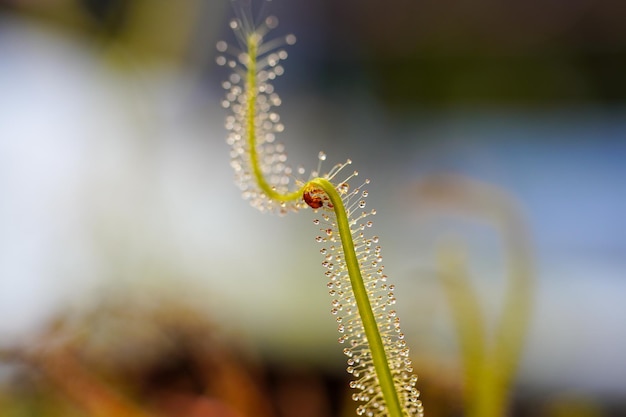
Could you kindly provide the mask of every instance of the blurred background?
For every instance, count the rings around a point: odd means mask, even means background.
[[[259,214],[244,203],[232,181],[225,136],[221,83],[230,74],[215,64],[215,42],[237,43],[227,25],[234,12],[227,0],[0,0],[0,387],[0,416],[352,416],[343,356],[337,338],[310,212],[283,218]],[[294,32],[299,40],[289,51],[285,75],[274,84],[284,103],[280,108],[291,165],[315,168],[319,149],[329,154],[327,168],[350,157],[361,176],[370,178],[368,205],[377,209],[374,230],[381,239],[387,275],[397,284],[398,308],[409,343],[428,415],[463,416],[463,371],[457,324],[440,277],[442,254],[456,247],[479,303],[487,339],[497,332],[512,275],[530,283],[528,294],[518,294],[531,307],[517,311],[523,349],[509,397],[510,416],[626,416],[626,6],[620,1],[370,0],[258,1],[253,9],[280,17],[276,36]]]

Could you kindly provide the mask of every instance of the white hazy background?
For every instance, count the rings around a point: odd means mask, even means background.
[[[116,293],[156,299],[167,293],[207,311],[226,331],[276,355],[323,363],[329,356],[343,363],[332,318],[310,211],[285,218],[260,215],[243,202],[231,179],[217,76],[206,77],[194,67],[157,65],[122,71],[109,63],[94,44],[38,24],[20,15],[6,14],[0,21],[0,345],[12,346],[26,340],[59,311],[81,311]],[[416,214],[420,202],[407,203],[406,189],[431,174],[457,173],[500,186],[516,200],[525,216],[535,258],[536,286],[529,338],[519,378],[522,385],[553,390],[576,390],[601,397],[626,396],[626,180],[626,110],[617,105],[608,110],[591,104],[546,109],[462,106],[441,111],[425,108],[399,123],[368,92],[331,98],[301,89],[279,91],[284,103],[280,111],[288,130],[283,136],[292,164],[315,168],[318,149],[328,152],[330,165],[350,157],[363,177],[372,178],[368,206],[377,208],[374,229],[381,238],[387,274],[398,286],[399,310],[415,356],[425,351],[453,358],[456,347],[448,310],[433,274],[434,250],[443,235],[459,234],[470,247],[471,271],[492,319],[496,316],[504,269],[499,239],[489,227]],[[210,22],[214,30],[203,39],[210,59],[218,33],[223,33],[229,9],[215,6]],[[285,79],[307,78],[306,66],[293,70],[287,59]]]

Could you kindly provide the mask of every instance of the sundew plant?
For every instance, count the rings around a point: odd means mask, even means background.
[[[394,306],[396,302],[394,285],[390,284],[384,272],[379,238],[371,233],[373,209],[366,210],[367,185],[369,180],[357,181],[358,171],[348,171],[350,159],[322,173],[321,166],[327,155],[320,151],[318,168],[306,177],[303,169],[293,170],[286,162],[284,146],[276,142],[276,134],[283,131],[284,127],[276,110],[282,104],[271,82],[284,72],[281,62],[287,58],[287,52],[282,47],[296,43],[293,35],[266,40],[268,33],[277,26],[277,18],[270,16],[261,21],[254,19],[250,6],[244,7],[239,3],[234,7],[236,16],[229,24],[239,42],[238,48],[221,41],[216,45],[219,52],[217,63],[233,69],[230,77],[222,84],[227,93],[221,105],[230,111],[225,123],[232,167],[235,172],[236,183],[252,206],[263,212],[285,214],[311,208],[316,215],[313,221],[318,230],[315,240],[321,244],[322,266],[332,300],[331,314],[335,317],[340,335],[339,341],[347,358],[347,372],[351,374],[350,388],[354,390],[352,398],[359,403],[356,410],[357,415],[398,417],[405,416],[423,416],[423,408],[416,385],[417,377],[413,373],[409,352]]]

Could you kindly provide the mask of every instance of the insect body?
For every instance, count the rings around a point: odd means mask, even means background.
[[[314,209],[324,208],[327,209],[332,210],[334,207],[330,200],[328,196],[323,190],[312,185],[310,185],[304,188],[303,194],[303,198],[307,205]]]

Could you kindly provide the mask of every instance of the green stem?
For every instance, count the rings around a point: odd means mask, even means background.
[[[250,152],[250,162],[252,167],[256,182],[264,193],[271,199],[283,202],[296,200],[302,196],[302,189],[296,191],[291,193],[283,194],[279,192],[266,181],[262,171],[258,153],[256,147],[257,142],[255,122],[257,98],[257,56],[260,37],[254,33],[248,36],[248,58],[246,80],[247,103],[246,122],[246,128],[249,152]]]
[[[357,255],[355,250],[347,214],[341,197],[332,183],[325,178],[316,178],[308,182],[324,190],[334,207],[337,223],[349,276],[356,303],[370,349],[375,370],[388,411],[390,417],[399,417],[403,415],[402,410],[384,348],[384,346],[361,273]]]

